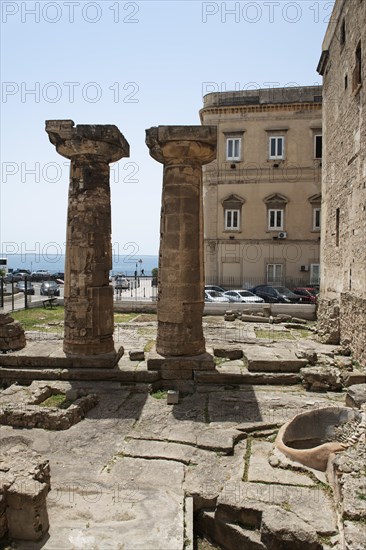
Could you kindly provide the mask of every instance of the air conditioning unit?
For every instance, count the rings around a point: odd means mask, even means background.
[[[287,233],[285,232],[282,232],[278,233],[278,238],[281,239],[286,239],[287,237]]]
[[[309,266],[307,265],[301,265],[300,270],[302,272],[308,272],[309,270]]]

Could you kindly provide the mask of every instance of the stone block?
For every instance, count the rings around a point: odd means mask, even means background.
[[[284,348],[266,348],[262,346],[253,346],[249,349],[245,350],[244,355],[247,359],[248,369],[251,372],[291,372],[296,373],[303,367],[307,365],[308,361],[307,359],[296,357],[295,353]]]
[[[366,383],[362,383],[364,384],[359,384],[348,387],[346,397],[346,406],[353,407],[361,408],[361,407],[366,401]]]
[[[172,390],[168,390],[167,395],[167,404],[175,404],[179,403],[179,391]]]
[[[317,533],[315,529],[292,512],[284,510],[278,507],[272,507],[263,514],[261,529],[261,540],[267,549],[296,550],[321,550],[322,546],[317,539]]]
[[[131,361],[144,361],[145,359],[145,354],[143,350],[133,350],[129,351],[129,357]]]
[[[275,321],[280,322],[287,322],[291,321],[292,318],[291,315],[283,314],[279,314],[275,316]]]
[[[148,370],[155,370],[162,371],[166,370],[173,371],[185,370],[189,371],[200,370],[214,370],[215,366],[213,358],[210,354],[206,353],[194,356],[176,356],[164,357],[155,352],[150,352],[147,364]]]
[[[328,391],[341,391],[342,387],[340,372],[337,368],[324,366],[315,366],[313,367],[303,368],[300,372],[302,379],[302,383],[306,390],[317,392]]]
[[[241,321],[246,322],[254,322],[265,323],[269,323],[269,318],[267,317],[263,317],[255,315],[242,314],[241,317]]]
[[[343,383],[346,387],[354,385],[362,384],[366,384],[366,373],[356,370],[355,370],[351,372],[341,373],[341,378]]]
[[[160,371],[160,375],[162,380],[188,380],[193,379],[193,371],[191,370],[186,370],[180,369],[182,370],[169,369],[167,368]]]
[[[318,358],[317,353],[313,350],[302,350],[294,352],[297,358],[307,360],[310,365],[316,365]]]
[[[7,314],[0,314],[0,351],[8,352],[9,351],[21,350],[25,347],[26,343],[24,331],[22,327],[18,321],[14,321],[12,317]]]
[[[215,357],[222,357],[226,358],[226,357],[231,360],[235,360],[240,359],[243,357],[243,353],[242,349],[236,348],[214,348],[213,352]]]
[[[1,313],[0,316],[0,326],[15,322],[14,321],[14,319],[7,313]]]
[[[344,531],[346,546],[347,549],[352,550],[364,550],[365,546],[366,534],[366,527],[365,523],[348,521],[344,521]]]
[[[225,314],[224,319],[226,321],[232,322],[236,320],[236,315],[232,314]]]
[[[31,541],[37,541],[41,539],[48,530],[49,526],[48,516],[46,506],[46,499],[48,492],[48,486],[28,478],[18,478],[14,484],[7,490],[7,505],[6,514],[9,534],[11,538]]]

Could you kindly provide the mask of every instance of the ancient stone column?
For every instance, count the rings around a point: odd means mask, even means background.
[[[71,120],[46,121],[46,131],[59,154],[71,160],[67,223],[65,281],[65,323],[64,352],[71,356],[97,356],[101,359],[104,354],[106,358],[115,355],[113,336],[114,327],[113,310],[113,290],[109,282],[109,272],[112,267],[110,188],[109,181],[109,164],[129,155],[129,145],[117,127],[113,125],[75,125]]]
[[[202,191],[202,165],[210,162],[216,158],[217,130],[215,126],[159,126],[146,130],[146,142],[154,159],[164,164],[160,238],[158,300],[157,306],[158,316],[158,327],[156,351],[163,356],[194,356],[205,353],[205,342],[203,334],[202,321],[204,302],[203,218]]]

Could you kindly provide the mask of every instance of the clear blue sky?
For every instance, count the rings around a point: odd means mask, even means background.
[[[287,1],[204,2],[198,1],[63,1],[19,2],[2,0],[1,78],[2,82],[1,117],[1,165],[2,169],[0,239],[3,243],[2,252],[12,252],[64,249],[68,180],[68,162],[57,154],[44,129],[45,119],[73,119],[76,124],[116,124],[130,144],[131,158],[121,160],[113,170],[111,181],[113,241],[124,255],[129,243],[134,243],[138,254],[158,254],[162,166],[150,157],[145,142],[145,129],[155,125],[200,124],[198,112],[202,105],[202,95],[208,91],[275,86],[320,84],[321,80],[316,71],[323,38],[334,2],[313,0]]]

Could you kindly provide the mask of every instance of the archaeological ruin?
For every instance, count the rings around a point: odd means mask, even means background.
[[[366,364],[366,211],[365,195],[366,191],[365,170],[366,124],[364,113],[366,102],[364,79],[365,75],[364,57],[366,38],[366,5],[362,2],[343,1],[337,0],[323,44],[323,50],[317,71],[323,76],[324,105],[323,110],[324,152],[322,174],[322,193],[323,199],[321,233],[321,281],[318,319],[324,342],[345,344],[349,346],[356,360],[361,364]]]
[[[214,126],[157,126],[146,130],[146,143],[152,158],[163,165],[157,303],[113,303],[113,288],[109,281],[111,246],[110,164],[130,155],[128,142],[115,125],[75,125],[72,120],[46,120],[46,131],[57,152],[71,161],[67,219],[65,297],[52,310],[39,303],[40,314],[33,322],[21,311],[0,313],[0,548],[15,550],[366,550],[366,413],[364,215],[365,162],[364,85],[365,1],[336,0],[320,65],[324,78],[325,181],[322,197],[322,282],[317,324],[315,303],[204,303],[204,273],[203,166],[216,163],[227,143]],[[305,115],[308,138],[319,129],[319,109],[313,96]],[[331,102],[335,72],[345,86],[344,70],[350,78],[346,92],[337,85],[337,102]],[[319,210],[320,195],[314,187],[306,208]],[[245,204],[232,194],[226,202],[228,211]],[[274,101],[269,107],[278,114],[283,107]],[[269,203],[278,207],[281,197],[275,194]],[[268,129],[277,137],[284,127]],[[237,263],[230,254],[221,263]]]
[[[87,356],[90,360],[97,355],[98,366],[110,365],[116,357],[113,339],[113,290],[109,284],[109,272],[112,267],[110,186],[109,181],[109,164],[129,155],[129,145],[116,126],[110,125],[75,125],[72,120],[46,121],[46,131],[59,154],[71,160],[67,223],[65,273],[65,333],[63,349],[68,356]]]

